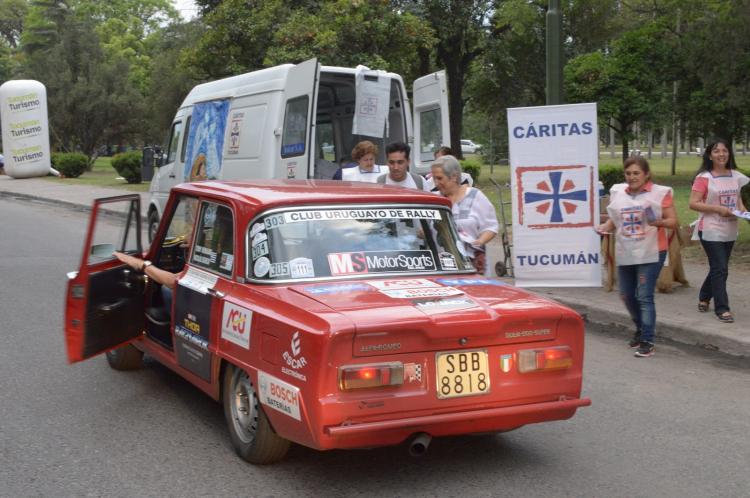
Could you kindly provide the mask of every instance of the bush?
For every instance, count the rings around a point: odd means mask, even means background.
[[[599,168],[599,179],[604,185],[605,191],[609,191],[614,184],[625,182],[624,172],[622,166],[605,165]]]
[[[81,153],[53,153],[51,156],[52,167],[60,172],[62,176],[69,178],[74,178],[78,177],[86,171],[88,164],[88,160],[87,156]]]
[[[142,181],[141,176],[142,152],[138,151],[132,151],[117,154],[112,157],[111,164],[120,176],[121,176],[130,184],[140,183]]]
[[[461,161],[461,167],[462,171],[468,173],[472,178],[475,185],[479,179],[481,168],[481,164],[479,160],[473,159],[466,159]]]

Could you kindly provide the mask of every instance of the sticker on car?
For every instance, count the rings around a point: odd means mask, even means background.
[[[259,370],[258,372],[259,394],[261,403],[268,407],[291,417],[299,421],[301,420],[300,409],[300,389],[271,375]]]
[[[253,312],[245,308],[229,302],[224,302],[222,318],[221,338],[249,350],[250,348],[250,338]]]
[[[436,267],[432,254],[429,250],[415,250],[411,251],[369,251],[342,253],[328,253],[328,259],[331,275],[335,276],[353,274],[376,273],[390,273],[424,271],[435,271]]]

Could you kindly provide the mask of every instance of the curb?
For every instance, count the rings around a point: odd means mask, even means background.
[[[49,198],[30,194],[13,192],[0,190],[0,198],[12,199],[14,198],[37,203],[44,204],[50,206],[60,207],[83,213],[90,213],[92,209],[90,205],[81,204],[69,201],[55,200]],[[147,224],[148,220],[147,215],[141,213],[141,221]],[[119,216],[125,216],[121,213],[110,213]],[[142,205],[140,209],[144,209]]]
[[[750,340],[744,341],[723,334],[706,332],[684,327],[680,324],[672,323],[668,317],[657,318],[657,340],[664,339],[676,343],[722,353],[731,356],[741,358],[750,356]],[[586,322],[626,337],[630,337],[633,332],[633,324],[628,314],[623,311],[609,311],[595,308],[581,302],[552,296],[548,296],[578,312]]]
[[[59,206],[81,212],[91,212],[91,206],[65,201],[55,200],[40,196],[22,193],[0,190],[0,198],[16,198],[40,203],[53,206]]]

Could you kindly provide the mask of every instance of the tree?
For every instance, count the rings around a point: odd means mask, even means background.
[[[680,5],[686,21],[681,34],[682,46],[680,56],[682,67],[682,79],[678,102],[682,111],[683,120],[689,122],[692,129],[704,136],[714,135],[732,141],[735,137],[742,136],[746,128],[750,111],[750,39],[744,34],[750,20],[750,0],[741,0],[730,2],[687,2]]]
[[[489,30],[489,17],[492,7],[492,2],[484,0],[415,0],[411,2],[413,10],[431,25],[437,39],[435,54],[438,66],[445,68],[448,88],[449,117],[451,140],[451,147],[459,157],[462,157],[460,141],[463,130],[463,117],[465,102],[464,89],[472,62],[482,53],[485,47],[485,40]]]
[[[632,137],[632,125],[640,119],[651,120],[665,112],[666,92],[672,65],[670,58],[670,47],[663,28],[657,22],[626,33],[612,44],[611,52],[602,50],[579,56],[569,62],[565,69],[566,92],[571,102],[597,102],[600,120],[608,124],[618,133],[622,140],[623,159],[629,155],[629,141]]]
[[[330,0],[293,2],[278,0],[227,0],[217,5],[211,4],[203,20],[207,28],[197,46],[186,55],[185,60],[194,68],[197,77],[219,78],[284,63],[297,63],[316,56],[321,63],[342,66],[366,65],[372,68],[398,72],[407,78],[418,75],[418,65],[414,56],[417,50],[431,47],[433,40],[430,28],[411,13],[395,11],[387,0],[370,1]]]
[[[418,50],[425,48],[429,50],[434,42],[430,28],[412,13],[395,11],[387,2],[352,2],[348,0],[321,2],[319,9],[296,9],[290,17],[274,34],[273,39],[264,59],[264,65],[274,65],[292,61],[296,62],[316,57],[324,64],[354,67],[360,64],[376,69],[391,71],[400,74],[408,81],[420,76],[419,66],[414,57]]]
[[[194,76],[198,79],[215,79],[243,73],[264,67],[266,54],[276,32],[280,30],[285,21],[291,17],[293,13],[291,6],[283,0],[225,0],[208,12],[203,19],[206,31],[193,49],[189,49],[183,59],[193,70]]]
[[[26,58],[22,71],[22,76],[40,80],[47,88],[51,135],[54,145],[65,151],[81,151],[93,161],[98,146],[109,141],[127,140],[135,136],[138,130],[136,117],[142,116],[142,97],[126,77],[129,71],[129,62],[123,58],[107,60],[100,46],[93,21],[76,19],[71,10],[56,4],[36,5],[29,11],[34,21],[24,33],[22,40],[33,40],[29,45],[22,45]],[[51,44],[46,46],[42,43],[46,40]]]
[[[23,29],[24,19],[28,10],[28,4],[27,0],[3,0],[0,4],[0,36],[9,47],[13,49],[17,48]]]
[[[167,26],[160,31],[160,36],[154,41],[150,51],[151,55],[151,71],[149,76],[148,93],[145,99],[146,106],[142,131],[142,138],[147,143],[161,143],[165,133],[170,128],[174,113],[190,90],[198,82],[191,77],[191,71],[182,61],[183,53],[190,47],[195,47],[203,33],[203,27],[201,23],[195,21],[188,23],[174,23]]]

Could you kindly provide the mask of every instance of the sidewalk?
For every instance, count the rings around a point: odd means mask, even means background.
[[[732,355],[750,357],[750,272],[740,271],[735,267],[730,268],[728,291],[735,320],[731,325],[718,322],[713,312],[701,313],[697,312],[698,290],[707,272],[706,261],[695,262],[683,261],[690,287],[675,286],[671,294],[656,293],[657,325],[657,352],[658,341],[666,338],[679,343],[700,346]],[[533,288],[529,290],[554,299],[571,307],[583,315],[588,322],[601,327],[622,333],[623,341],[633,333],[633,327],[616,290],[608,293],[602,288]],[[84,186],[64,185],[44,179],[26,179],[16,180],[4,175],[0,177],[0,199],[12,198],[41,201],[83,211],[88,210],[95,198],[133,193],[125,190]],[[489,246],[491,261],[502,260],[502,248],[498,237]],[[147,209],[148,193],[141,193],[143,212]],[[509,278],[503,278],[510,284],[514,281]]]

